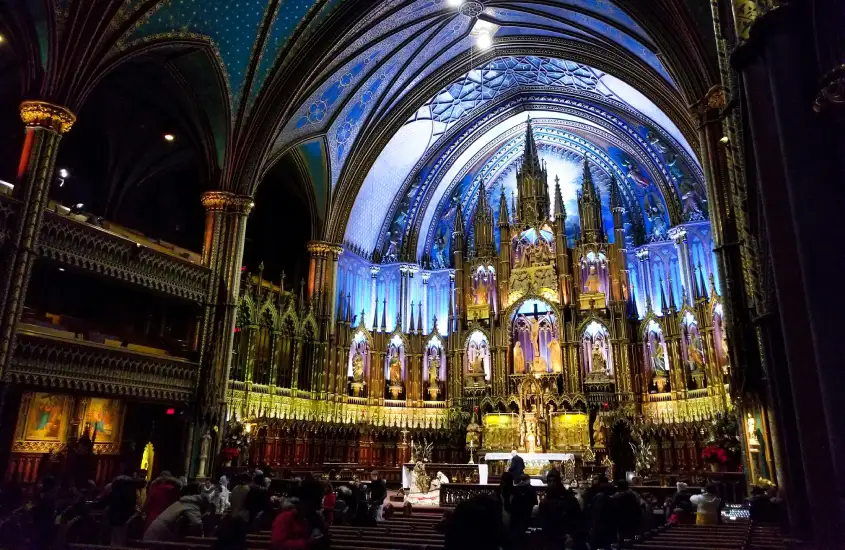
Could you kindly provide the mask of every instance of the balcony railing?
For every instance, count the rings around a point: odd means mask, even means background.
[[[205,297],[210,271],[197,263],[198,255],[163,243],[157,243],[117,226],[100,227],[48,209],[45,213],[37,247],[39,255],[63,264],[142,287],[164,294],[201,303]],[[5,235],[6,220],[12,216],[17,207],[17,202],[0,194],[0,239]]]
[[[37,386],[51,390],[74,390],[122,396],[129,396],[173,402],[187,402],[192,398],[195,378],[198,372],[197,363],[165,355],[160,355],[129,350],[124,348],[43,334],[34,330],[18,329],[17,344],[9,369],[8,378],[17,383]]]

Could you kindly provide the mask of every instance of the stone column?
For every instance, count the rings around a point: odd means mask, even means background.
[[[75,115],[65,107],[39,101],[24,101],[20,108],[21,117],[26,127],[23,147],[13,197],[17,203],[9,238],[2,248],[2,270],[0,276],[2,297],[0,323],[0,377],[4,376],[14,350],[15,338],[14,332],[22,312],[32,268],[37,252],[38,239],[45,209],[48,202],[50,184],[54,177],[56,158],[61,137],[71,129],[76,120]]]
[[[636,255],[639,261],[640,280],[645,292],[645,297],[646,307],[648,308],[649,304],[654,304],[653,289],[651,279],[651,272],[649,258],[649,250],[645,248],[637,251]]]
[[[423,284],[422,296],[421,298],[423,311],[422,315],[423,325],[421,328],[423,334],[429,334],[435,327],[428,327],[431,320],[428,315],[428,305],[429,301],[428,296],[428,286],[431,274],[428,272],[423,271],[421,275]]]
[[[241,268],[247,218],[254,204],[251,197],[222,191],[212,191],[202,195],[202,203],[206,211],[206,223],[202,254],[202,264],[210,269],[209,284],[204,306],[199,358],[200,370],[196,383],[198,418],[201,424],[222,426],[226,417],[226,399],[238,302],[240,296]],[[221,437],[217,437],[211,457],[216,457],[221,443]],[[195,430],[194,435],[207,431]]]
[[[380,271],[381,267],[373,264],[370,268],[371,278],[371,288],[370,309],[369,311],[373,316],[372,324],[368,323],[364,319],[365,326],[375,326],[378,321],[375,317],[377,304],[377,277]]]
[[[675,245],[678,256],[678,261],[681,274],[683,287],[690,304],[693,302],[695,289],[692,277],[691,268],[689,257],[689,250],[686,233],[686,229],[682,227],[675,227],[669,230],[669,235],[672,239]]]

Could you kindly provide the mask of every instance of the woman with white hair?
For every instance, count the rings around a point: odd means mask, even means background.
[[[228,478],[224,475],[219,478],[217,492],[213,502],[216,512],[221,515],[225,514],[229,509],[230,505],[229,498],[230,492],[228,488]]]

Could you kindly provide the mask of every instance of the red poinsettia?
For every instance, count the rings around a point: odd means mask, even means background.
[[[702,451],[701,458],[706,462],[724,464],[727,462],[728,458],[727,452],[719,446],[715,445],[706,446]]]
[[[221,455],[223,456],[224,460],[231,461],[236,460],[239,456],[240,452],[237,448],[233,448],[229,447],[231,448],[226,448],[221,451]]]

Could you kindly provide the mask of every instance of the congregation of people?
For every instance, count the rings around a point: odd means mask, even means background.
[[[145,472],[126,472],[101,489],[89,483],[80,488],[61,485],[50,475],[41,480],[29,501],[19,485],[12,481],[0,493],[0,542],[9,550],[65,548],[68,543],[102,544],[117,547],[132,546],[133,541],[174,542],[190,537],[213,537],[212,549],[246,550],[249,533],[270,533],[270,549],[329,549],[331,525],[373,527],[399,513],[413,514],[410,504],[400,511],[387,502],[387,485],[375,470],[365,483],[355,478],[346,482],[320,480],[307,473],[299,479],[283,471],[277,479],[257,470],[215,480],[189,481],[164,472],[148,482]],[[694,490],[680,482],[674,495],[661,504],[650,493],[638,494],[623,479],[612,483],[603,475],[593,476],[588,486],[565,485],[559,470],[549,470],[541,495],[518,465],[502,474],[496,494],[477,496],[446,512],[435,528],[444,535],[446,549],[504,549],[532,548],[592,550],[610,547],[655,527],[657,523],[719,524],[723,502],[716,485]],[[781,505],[774,492],[755,488],[748,503],[753,519],[777,522]]]

